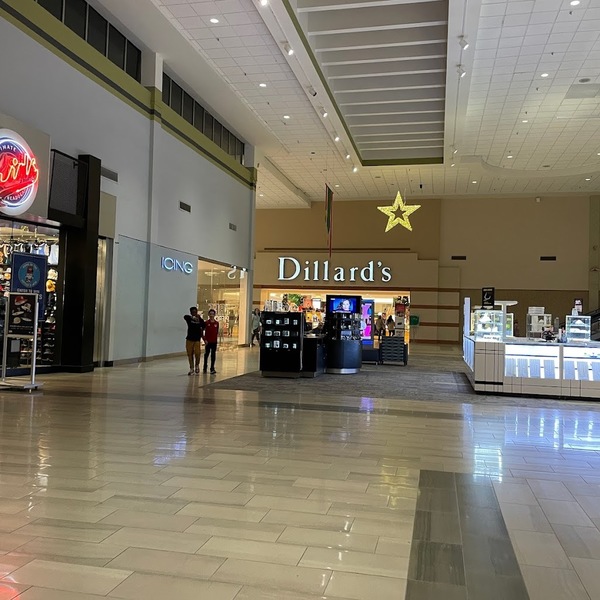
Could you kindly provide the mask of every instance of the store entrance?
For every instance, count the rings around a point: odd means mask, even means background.
[[[244,275],[243,271],[205,260],[199,258],[198,265],[198,290],[197,301],[198,309],[204,319],[208,319],[208,311],[213,308],[216,312],[216,317],[220,324],[219,329],[220,343],[237,347],[240,334],[239,328],[240,296],[240,278]]]
[[[326,309],[325,300],[327,295],[340,296],[346,296],[350,295],[362,297],[361,317],[361,333],[364,346],[373,345],[377,347],[381,336],[403,335],[407,344],[410,338],[410,292],[406,291],[340,290],[335,289],[291,290],[262,289],[261,294],[261,309],[266,310],[283,310],[300,311],[304,313],[306,323],[305,327],[307,331],[323,327]],[[380,336],[376,328],[376,324],[380,315],[385,325]]]

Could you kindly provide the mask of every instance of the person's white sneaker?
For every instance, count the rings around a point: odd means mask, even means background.
[[[193,375],[194,371],[192,370],[191,369],[188,373],[188,377],[189,376]]]

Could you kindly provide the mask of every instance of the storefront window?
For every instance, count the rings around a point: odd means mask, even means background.
[[[56,363],[56,337],[58,300],[59,296],[57,287],[61,285],[61,278],[59,266],[59,231],[56,229],[9,221],[0,220],[0,341],[4,333],[4,327],[6,308],[6,293],[10,291],[12,272],[12,258],[15,253],[21,253],[45,256],[47,260],[47,279],[44,285],[45,293],[43,309],[39,316],[37,359],[37,365],[51,365]],[[8,349],[7,366],[11,368],[25,367],[31,364],[32,340],[11,341]]]
[[[217,319],[220,323],[221,342],[237,345],[239,336],[240,284],[241,279],[244,275],[244,271],[202,260],[198,261],[198,306],[203,318],[207,318],[208,310],[212,308],[217,312]]]

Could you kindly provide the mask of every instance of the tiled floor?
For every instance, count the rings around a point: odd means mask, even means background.
[[[209,385],[257,368],[257,349],[223,351],[216,377],[188,377],[185,360],[170,360],[98,371],[94,374],[46,376],[44,392],[30,395],[0,393],[0,598],[30,600],[156,599],[259,600],[556,600],[600,600],[600,404],[556,403],[501,398],[477,404],[418,400],[403,393],[403,375],[419,369],[422,388],[443,395],[443,384],[428,367],[450,372],[457,352],[436,351],[434,359],[416,348],[408,368],[384,367],[393,386],[379,399],[354,396],[351,376],[337,376],[339,394],[238,390]]]

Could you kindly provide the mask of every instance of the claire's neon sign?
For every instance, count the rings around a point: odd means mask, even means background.
[[[31,149],[25,140],[13,131],[5,129],[0,129],[0,212],[9,215],[18,215],[28,210],[34,201],[38,190],[39,178],[39,169],[37,165],[37,160]]]

